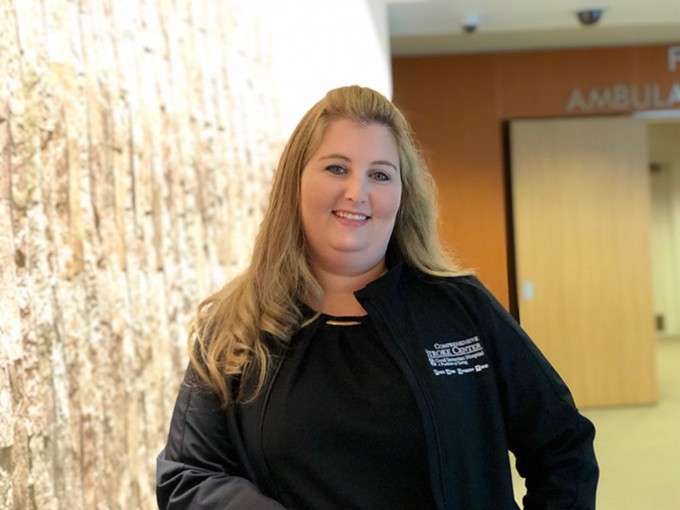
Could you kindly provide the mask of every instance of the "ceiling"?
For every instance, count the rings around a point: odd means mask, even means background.
[[[387,0],[391,53],[396,56],[540,49],[680,43],[680,0]],[[578,20],[577,11],[603,9],[600,21],[585,27]],[[462,27],[466,24],[474,24],[474,17],[478,17],[478,29],[467,34]]]

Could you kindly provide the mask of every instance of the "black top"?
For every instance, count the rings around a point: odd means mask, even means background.
[[[594,427],[576,408],[564,382],[500,303],[473,277],[433,277],[401,263],[355,294],[412,391],[423,422],[433,497],[441,510],[518,510],[513,493],[508,448],[515,454],[518,474],[526,479],[525,509],[567,508],[593,510],[599,470],[593,449]],[[222,406],[219,397],[199,383],[191,365],[188,369],[175,405],[166,447],[158,456],[157,493],[160,510],[286,510],[263,453],[262,432],[271,389],[277,384],[278,357],[263,392],[249,404]],[[292,440],[302,449],[311,449],[309,435]],[[300,332],[299,338],[315,335],[320,321]],[[382,399],[397,400],[391,389]],[[319,418],[309,415],[304,424]],[[364,456],[355,448],[352,455]]]
[[[382,344],[377,332],[367,316],[336,318],[321,314],[318,320],[323,322],[314,335],[291,344],[285,361],[274,383],[263,425],[263,446],[266,460],[284,498],[284,504],[297,510],[310,509],[436,509],[430,485],[423,426],[414,397],[405,379]]]

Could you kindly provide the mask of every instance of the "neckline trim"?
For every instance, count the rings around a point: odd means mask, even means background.
[[[321,314],[322,319],[324,324],[332,326],[356,326],[364,324],[364,323],[368,315],[356,316],[336,316],[325,314]]]
[[[360,321],[354,320],[345,320],[329,319],[325,321],[326,326],[327,325],[336,326],[354,326],[364,324]]]

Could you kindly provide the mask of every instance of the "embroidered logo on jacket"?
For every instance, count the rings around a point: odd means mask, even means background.
[[[463,375],[482,371],[489,368],[489,364],[484,362],[486,358],[483,348],[477,336],[463,340],[441,344],[435,342],[433,350],[425,349],[427,357],[435,375]]]

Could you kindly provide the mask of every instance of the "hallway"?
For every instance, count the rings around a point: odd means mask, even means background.
[[[658,365],[659,397],[658,404],[651,406],[627,407],[604,409],[587,409],[582,412],[595,424],[597,432],[595,446],[600,468],[597,510],[677,510],[680,506],[680,338],[659,340],[657,353]],[[522,481],[515,478],[516,494],[523,490]]]
[[[677,510],[680,506],[680,339],[658,341],[657,359],[658,363],[659,402],[653,406],[607,409],[593,409],[582,412],[595,424],[597,431],[595,446],[600,465],[601,475],[598,496],[598,510]]]

